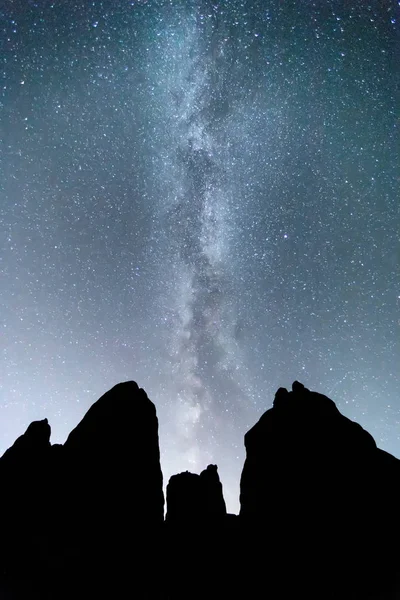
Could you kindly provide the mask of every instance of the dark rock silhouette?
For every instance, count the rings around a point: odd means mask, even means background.
[[[388,593],[396,571],[398,558],[389,549],[400,534],[398,517],[394,499],[398,496],[400,480],[400,461],[377,449],[375,441],[361,426],[342,415],[332,400],[323,395],[308,390],[301,384],[295,381],[291,392],[281,388],[276,394],[273,406],[245,436],[246,458],[241,478],[240,515],[249,544],[256,530],[263,536],[268,536],[268,553],[277,579],[282,578],[288,568],[295,577],[295,587],[307,586],[308,596],[318,597],[326,583],[330,581],[330,593],[338,597],[382,597],[378,594]],[[248,563],[255,587],[259,581],[256,573],[260,557],[254,549],[248,553]],[[294,592],[289,581],[285,589],[288,596]],[[286,556],[283,564],[277,557]]]
[[[48,567],[46,548],[49,546],[51,536],[48,528],[44,524],[48,522],[52,512],[50,496],[52,483],[50,478],[51,464],[50,427],[46,418],[44,420],[32,422],[27,429],[4,454],[0,459],[0,508],[1,530],[0,561],[2,577],[0,581],[0,598],[7,598],[5,590],[9,581],[14,594],[19,592],[22,598],[26,586],[30,591],[34,586],[36,564]]]
[[[19,437],[0,459],[0,479],[1,491],[0,504],[3,521],[1,527],[2,551],[6,545],[13,545],[16,540],[27,533],[30,538],[37,536],[40,531],[35,525],[36,519],[41,520],[46,514],[49,487],[48,472],[50,461],[50,427],[46,418],[44,420],[31,423],[24,434]]]
[[[227,516],[223,492],[216,465],[209,465],[198,475],[186,471],[171,477],[167,486],[167,509],[165,529],[165,540],[168,550],[166,568],[166,590],[168,598],[183,599],[188,597],[188,590],[192,599],[209,598],[223,598],[226,593],[230,594],[229,569],[232,565],[232,549],[237,541],[234,537],[235,529],[231,518]],[[206,558],[207,574],[193,586],[193,564],[202,564]],[[178,571],[175,565],[179,565]]]
[[[296,507],[303,503],[302,510],[316,510],[339,491],[338,484],[345,476],[348,485],[356,488],[377,456],[377,449],[373,438],[361,426],[341,415],[332,400],[320,394],[306,390],[301,384],[295,382],[291,393],[281,387],[276,394],[273,406],[245,436],[245,443],[247,454],[241,481],[241,516],[247,518],[268,518],[268,512],[280,509],[283,505],[287,506],[288,517],[292,514],[293,498],[296,497]],[[309,498],[314,487],[318,488],[316,497]],[[310,491],[306,495],[298,493],[301,488]]]
[[[400,600],[398,499],[400,490],[400,461],[377,447],[372,437],[361,426],[343,416],[332,400],[295,382],[290,392],[282,388],[277,391],[273,405],[245,436],[246,457],[241,480],[239,516],[228,515],[216,465],[210,465],[198,475],[186,472],[171,477],[167,487],[167,511],[165,523],[156,410],[144,391],[133,382],[120,383],[95,402],[64,444],[50,445],[50,427],[46,419],[32,423],[0,459],[0,509],[1,529],[0,564],[0,600],[63,600],[129,596],[148,599],[263,598],[280,600],[298,597],[355,600]]]
[[[158,422],[155,407],[146,394],[134,381],[117,384],[92,405],[76,428],[71,432],[64,445],[64,461],[68,486],[66,493],[67,503],[70,513],[66,535],[69,545],[85,567],[85,574],[78,573],[76,587],[86,578],[87,586],[84,595],[94,594],[93,582],[97,582],[97,594],[123,595],[125,589],[131,585],[131,562],[135,560],[135,586],[137,592],[146,589],[155,594],[160,582],[153,577],[152,569],[157,565],[157,547],[160,543],[160,530],[164,517],[164,501],[158,437]],[[139,552],[126,551],[134,543]]]
[[[48,450],[50,446],[50,441],[51,429],[47,419],[32,422],[28,427],[25,433],[18,438],[14,443],[12,447],[8,449],[0,459],[0,464],[2,469],[8,461],[21,461],[32,460],[34,456],[37,456]]]
[[[215,519],[220,519],[226,515],[226,504],[223,495],[223,491],[218,472],[217,465],[208,465],[207,468],[200,473],[200,480],[202,485],[204,502],[204,507],[203,509],[208,518]]]
[[[208,467],[198,475],[187,471],[176,475],[172,476],[167,486],[167,509],[166,520],[169,522],[198,522],[206,520],[221,519],[226,515],[226,507],[221,484],[216,465],[208,465]]]
[[[164,514],[164,499],[162,489],[162,477],[158,439],[158,423],[155,407],[146,394],[135,382],[127,382],[116,385],[93,404],[76,428],[72,431],[64,445],[64,449],[73,472],[73,485],[77,484],[91,507],[90,517],[93,521],[94,528],[98,531],[98,520],[104,521],[104,514],[113,514],[109,524],[113,530],[123,527],[126,531],[132,527],[137,528],[138,522],[142,528],[148,524],[162,524]],[[89,515],[82,514],[85,524]]]
[[[166,490],[166,499],[167,505],[166,522],[181,522],[198,520],[202,510],[202,495],[199,475],[187,471],[175,475],[170,478]]]
[[[6,500],[2,506],[2,514],[7,516],[8,529],[6,558],[3,562],[3,580],[0,584],[0,597],[6,597],[7,585],[14,597],[63,599],[123,595],[132,576],[133,551],[128,549],[133,543],[141,551],[135,558],[135,589],[138,594],[142,588],[156,596],[159,583],[149,572],[159,563],[159,552],[164,503],[158,439],[158,422],[154,405],[134,381],[117,385],[93,404],[77,427],[72,431],[64,445],[49,446],[50,428],[46,420],[33,423],[0,460],[0,481]]]

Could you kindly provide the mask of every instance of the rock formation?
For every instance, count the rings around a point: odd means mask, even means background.
[[[348,591],[350,597],[367,597],[365,594],[382,592],[384,588],[382,573],[394,573],[395,569],[393,552],[388,550],[399,535],[399,522],[393,500],[400,490],[400,461],[378,450],[372,436],[359,425],[343,416],[332,401],[324,395],[309,391],[296,381],[291,392],[281,388],[276,394],[273,406],[245,436],[246,458],[241,478],[240,517],[247,537],[249,568],[257,570],[261,557],[252,544],[256,530],[266,542],[266,554],[274,566],[273,571],[283,577],[282,571],[288,570],[295,576],[297,588],[301,579],[308,582],[308,594],[319,595],[327,581],[332,581],[331,592],[345,598],[344,590]]]
[[[64,447],[68,462],[72,470],[71,486],[78,489],[80,494],[70,501],[78,504],[83,520],[86,524],[89,517],[92,521],[95,529],[99,531],[99,523],[107,522],[114,531],[122,527],[126,533],[128,529],[163,523],[164,505],[158,436],[158,423],[155,407],[146,394],[135,382],[125,382],[115,386],[93,404],[76,428],[70,433]],[[85,505],[89,510],[84,510],[78,496],[85,497]]]
[[[5,554],[3,579],[0,583],[0,597],[6,597],[7,586],[12,589],[12,597],[63,599],[123,595],[132,582],[132,567],[134,571],[136,593],[146,589],[150,594],[156,595],[159,583],[153,576],[153,570],[158,568],[160,539],[164,503],[158,439],[158,422],[154,405],[134,381],[117,385],[94,403],[63,445],[49,446],[50,428],[46,420],[33,423],[0,460],[0,481],[3,492],[2,515],[7,515],[8,535]],[[4,523],[2,529],[4,545]]]
[[[52,483],[50,478],[51,464],[50,428],[47,419],[31,423],[24,434],[19,437],[0,459],[0,508],[1,530],[0,553],[1,576],[0,581],[0,598],[7,598],[6,592],[8,581],[13,594],[21,594],[16,597],[24,597],[26,588],[31,592],[36,574],[36,566],[40,564],[48,566],[46,548],[50,545],[51,537],[48,524],[52,517],[51,492]]]
[[[208,467],[198,475],[186,471],[171,477],[167,487],[167,508],[166,521],[171,522],[180,523],[189,522],[193,524],[218,519],[222,519],[226,514],[226,507],[221,484],[216,465],[208,465]]]
[[[333,598],[343,600],[400,600],[398,499],[400,490],[400,461],[380,449],[364,429],[341,414],[332,400],[295,382],[291,391],[278,389],[273,405],[245,436],[246,458],[241,479],[240,516],[227,515],[217,465],[210,465],[198,475],[186,472],[171,477],[167,487],[167,512],[165,524],[156,410],[149,398],[133,381],[116,385],[93,405],[63,445],[50,445],[50,427],[46,419],[32,423],[27,430],[0,459],[0,511],[1,527],[0,568],[0,600],[83,600],[100,597],[134,597],[155,600],[268,598],[274,600]]]
[[[226,506],[223,494],[222,484],[221,484],[218,473],[217,465],[209,464],[207,468],[200,473],[200,479],[202,487],[202,491],[204,506],[203,510],[208,519],[218,519],[223,518],[226,514]]]
[[[67,504],[70,512],[68,537],[70,545],[85,566],[87,586],[87,590],[82,589],[82,596],[94,593],[93,580],[98,582],[96,590],[98,594],[122,595],[132,584],[132,577],[134,572],[136,592],[146,589],[155,593],[160,582],[154,577],[153,570],[158,569],[159,561],[157,547],[160,543],[160,531],[164,518],[164,501],[158,435],[158,422],[155,407],[146,394],[134,381],[117,384],[92,405],[76,428],[71,432],[64,445],[67,488],[66,492]],[[79,582],[85,579],[80,573],[77,578]],[[89,555],[90,563],[84,560]]]
[[[229,544],[229,538],[234,529],[231,522],[227,517],[226,508],[221,484],[216,465],[210,465],[198,475],[187,471],[171,477],[167,487],[167,509],[165,529],[165,543],[168,549],[165,575],[167,597],[179,600],[189,597],[195,600],[206,598],[222,598],[230,589],[228,564],[232,566],[231,551],[235,544]],[[206,575],[197,579],[195,587],[193,583],[193,564],[206,565]]]

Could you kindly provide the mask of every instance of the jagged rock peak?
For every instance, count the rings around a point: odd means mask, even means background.
[[[329,398],[322,394],[308,390],[302,383],[295,381],[292,385],[292,391],[290,392],[285,388],[279,388],[276,393],[273,404],[273,408],[280,411],[293,412],[302,412],[320,418],[324,416],[328,418],[340,414],[334,402]]]
[[[51,428],[46,417],[45,419],[31,422],[24,435],[26,439],[33,442],[34,439],[36,443],[40,443],[47,446],[50,442]]]
[[[311,436],[322,437],[321,442],[325,445],[326,440],[325,436],[328,431],[333,435],[335,443],[340,445],[340,441],[335,434],[339,428],[342,434],[341,442],[349,442],[352,446],[356,447],[354,435],[364,448],[376,449],[376,444],[372,436],[357,423],[349,419],[340,413],[334,401],[322,394],[307,389],[302,383],[296,381],[291,385],[293,390],[289,391],[285,388],[279,388],[276,392],[272,408],[266,411],[255,425],[245,434],[245,443],[246,447],[254,441],[261,442],[264,436],[258,434],[259,430],[264,428],[264,434],[275,435],[282,428],[280,436],[286,436],[290,424],[290,438],[300,436],[304,442]]]
[[[51,428],[48,422],[47,417],[45,419],[31,422],[24,434],[18,437],[12,446],[7,450],[3,456],[7,456],[10,452],[21,451],[27,452],[47,449],[50,445]]]
[[[333,401],[326,396],[309,390],[301,383],[295,381],[290,392],[283,388],[278,389],[275,396],[273,407],[265,412],[259,420],[245,435],[246,457],[241,479],[241,515],[266,515],[269,507],[274,510],[277,503],[283,503],[303,487],[302,498],[315,496],[324,486],[326,498],[332,497],[334,493],[328,491],[333,485],[334,480],[338,482],[336,490],[346,478],[350,480],[354,474],[367,473],[370,462],[375,460],[377,448],[373,437],[358,424],[341,414]]]
[[[126,530],[128,523],[137,528],[139,520],[142,527],[162,523],[164,518],[164,502],[156,409],[144,390],[133,381],[127,381],[116,385],[97,400],[89,409],[81,421],[68,437],[64,445],[65,459],[71,473],[70,489],[74,487],[78,481],[81,492],[86,498],[86,505],[94,507],[90,518],[94,528],[99,517],[105,522],[104,514],[111,515],[107,522],[109,531],[116,529],[113,519],[118,521]]]
[[[148,397],[145,391],[134,381],[128,381],[117,384],[97,400],[89,409],[81,421],[70,434],[65,444],[66,449],[79,446],[86,441],[102,445],[120,440],[122,436],[129,434],[131,438],[130,443],[135,443],[136,438],[145,439],[140,428],[149,426],[152,431],[157,434],[157,445],[158,443],[158,423],[155,406]]]

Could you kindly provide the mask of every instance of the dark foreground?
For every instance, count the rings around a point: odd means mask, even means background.
[[[340,414],[333,401],[294,382],[293,391],[277,390],[273,406],[245,436],[246,456],[241,479],[240,516],[227,514],[216,465],[210,465],[199,476],[187,472],[172,476],[167,487],[167,509],[165,521],[156,409],[143,391],[133,381],[117,385],[94,404],[63,445],[50,445],[50,427],[47,420],[33,422],[0,460],[1,557],[0,600],[87,600],[92,598],[183,599],[296,599],[387,600],[400,599],[400,461],[377,447],[372,437],[360,426]]]

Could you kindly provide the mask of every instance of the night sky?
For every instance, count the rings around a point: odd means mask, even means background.
[[[3,77],[1,113],[1,313],[0,453],[6,449],[33,419],[49,417],[53,442],[63,442],[92,403],[115,383],[134,378],[158,407],[163,477],[187,469],[198,472],[210,462],[218,464],[229,509],[238,511],[239,478],[244,458],[243,435],[272,403],[275,390],[296,380],[331,397],[343,413],[368,429],[381,447],[400,457],[400,264],[399,140],[398,129],[400,77],[398,0],[266,0],[260,1],[130,0],[4,0],[0,2]]]

